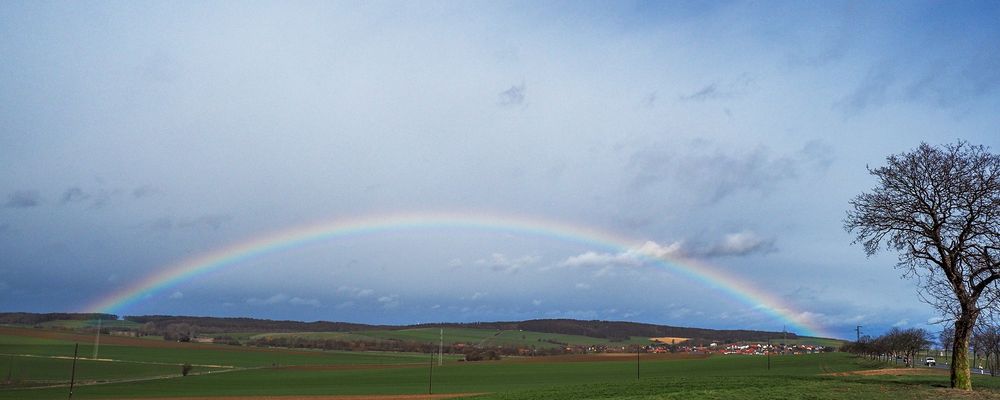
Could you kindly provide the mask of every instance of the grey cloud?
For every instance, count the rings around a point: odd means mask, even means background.
[[[655,91],[648,94],[644,97],[643,96],[642,104],[643,106],[648,108],[654,106],[658,99],[658,95]]]
[[[567,258],[557,265],[564,267],[605,267],[609,266],[626,267],[633,267],[641,265],[650,259],[693,258],[707,258],[733,256],[744,256],[776,251],[774,238],[760,235],[752,231],[746,230],[741,232],[724,234],[721,238],[707,243],[682,240],[663,245],[652,241],[647,241],[641,245],[630,248],[618,253],[599,253],[590,251]],[[597,276],[607,275],[609,271],[601,269],[596,272]]]
[[[635,172],[630,185],[635,190],[642,190],[650,186],[665,184],[684,189],[698,202],[715,203],[731,195],[742,192],[755,192],[764,193],[784,181],[795,179],[802,171],[825,172],[836,158],[833,148],[827,141],[812,140],[805,143],[800,150],[785,155],[777,154],[762,146],[749,150],[729,148],[703,141],[699,141],[677,146],[662,143],[649,146],[632,154],[629,164]]]
[[[475,262],[476,265],[483,266],[488,266],[492,271],[512,274],[516,273],[523,268],[537,263],[540,259],[540,257],[531,255],[520,257],[515,259],[511,259],[500,253],[495,253],[491,255],[489,259],[480,259]]]
[[[293,297],[288,300],[288,304],[297,305],[306,305],[314,307],[318,307],[322,305],[318,299],[308,298]]]
[[[356,298],[362,298],[371,296],[374,294],[374,290],[369,288],[362,288],[346,286],[340,286],[337,290],[338,293],[345,294],[348,296]]]
[[[133,197],[138,199],[146,197],[160,193],[158,190],[148,185],[138,187],[134,188],[131,193]]]
[[[994,94],[1000,89],[1000,54],[992,51],[980,51],[970,55],[956,55],[950,58],[941,58],[930,61],[904,65],[894,61],[884,61],[873,67],[852,92],[834,104],[834,108],[838,109],[849,115],[891,103],[904,103],[909,102],[924,103],[943,108],[954,108],[969,104],[980,98]]]
[[[865,77],[852,92],[834,104],[834,108],[838,109],[849,115],[858,113],[869,107],[884,105],[888,99],[888,91],[890,87],[896,79],[895,74],[888,65],[881,65],[872,68]]]
[[[822,140],[816,139],[806,143],[797,155],[799,160],[806,164],[811,165],[815,170],[824,171],[830,167],[836,158],[834,148],[828,143]]]
[[[317,299],[311,298],[305,298],[294,296],[289,296],[283,293],[279,293],[266,298],[258,298],[254,297],[246,299],[244,303],[251,305],[259,306],[283,304],[288,304],[298,306],[304,306],[319,307],[323,304]]]
[[[995,93],[1000,86],[1000,55],[993,52],[984,52],[973,57],[965,63],[957,62],[953,60],[940,60],[926,67],[905,87],[903,95],[905,100],[929,103],[941,107],[954,107],[971,101],[975,99]]]
[[[155,231],[166,231],[174,229],[187,229],[208,228],[216,230],[233,219],[232,215],[222,214],[209,214],[194,219],[176,220],[175,218],[167,216],[140,224],[140,226]]]
[[[382,296],[377,299],[377,301],[381,306],[382,308],[386,309],[390,309],[398,307],[401,304],[399,300],[399,295],[393,294],[392,295]]]
[[[732,80],[727,82],[714,82],[693,93],[686,95],[682,95],[678,98],[683,101],[702,101],[720,99],[733,97],[744,93],[753,85],[754,81],[748,74],[742,74]]]
[[[155,220],[149,221],[141,225],[151,230],[156,231],[167,231],[173,229],[175,225],[173,221],[170,217],[163,217]]]
[[[11,208],[29,208],[41,205],[42,201],[40,194],[36,191],[26,190],[28,191],[15,191],[8,196],[8,201],[4,203],[4,207]]]
[[[224,214],[212,214],[199,217],[193,220],[185,221],[178,223],[178,227],[183,228],[195,228],[203,226],[216,230],[226,223],[230,222],[234,218],[230,215]]]
[[[502,106],[511,106],[523,104],[525,99],[525,86],[523,83],[520,85],[514,85],[504,91],[499,93],[499,104]]]
[[[288,301],[289,297],[283,293],[279,293],[263,299],[257,298],[249,298],[245,300],[246,303],[252,305],[270,305],[282,303]]]
[[[666,183],[674,184],[696,196],[699,202],[715,203],[732,194],[745,191],[754,191],[763,192],[781,182],[795,177],[800,163],[793,157],[777,155],[762,147],[747,151],[730,150],[720,147],[708,148],[699,144],[683,148],[656,146],[637,151],[631,157],[630,164],[635,173],[631,183],[634,189],[641,190],[651,186]]]
[[[78,187],[71,187],[66,190],[63,194],[60,201],[61,204],[73,203],[87,200],[91,196]]]
[[[681,96],[681,100],[698,100],[696,101],[711,99],[715,99],[720,97],[724,97],[726,96],[718,91],[717,85],[713,83],[707,86],[696,92],[689,95]]]

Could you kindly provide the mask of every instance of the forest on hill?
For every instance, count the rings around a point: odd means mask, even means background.
[[[315,321],[311,322],[261,319],[240,317],[174,316],[164,315],[122,316],[125,320],[148,326],[150,330],[164,330],[167,326],[181,324],[196,326],[201,333],[276,332],[345,332],[383,330],[397,330],[419,328],[468,328],[506,330],[520,330],[555,334],[578,335],[615,341],[626,340],[631,337],[680,337],[719,341],[760,341],[780,336],[795,340],[799,336],[793,333],[746,330],[722,330],[649,324],[623,321],[556,319],[540,319],[521,321],[454,323],[434,323],[407,325],[374,325],[345,322]],[[34,325],[57,320],[85,320],[102,319],[106,321],[120,319],[118,315],[89,313],[35,313],[11,312],[0,314],[0,324]]]

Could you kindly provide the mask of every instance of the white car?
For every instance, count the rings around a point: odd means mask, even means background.
[[[926,357],[925,360],[925,366],[934,366],[936,365],[936,361],[935,358],[931,357]]]

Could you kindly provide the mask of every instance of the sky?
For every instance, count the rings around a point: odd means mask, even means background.
[[[691,327],[803,331],[802,325],[835,337],[853,338],[856,325],[874,336],[892,327],[941,330],[940,316],[917,297],[917,282],[903,278],[891,251],[867,257],[842,226],[851,199],[876,184],[865,168],[926,142],[937,145],[963,140],[1000,149],[1000,8],[995,2],[181,2],[7,2],[0,8],[0,311],[77,312],[187,260],[306,226],[402,216],[454,215],[581,228],[613,241],[482,225],[393,226],[331,237],[250,256],[151,290],[114,313],[228,316],[395,324],[562,318],[622,320]],[[774,300],[764,306],[704,277],[701,267]],[[673,262],[634,256],[644,248]]]

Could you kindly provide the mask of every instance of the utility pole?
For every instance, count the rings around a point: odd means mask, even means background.
[[[98,354],[100,341],[101,327],[102,321],[99,317],[98,321],[97,330],[95,338],[95,343],[93,359],[97,360]]]
[[[68,399],[72,399],[73,394],[73,390],[75,382],[75,376],[76,360],[77,362],[79,344],[77,342],[75,345],[73,362],[72,366],[70,387]]]
[[[640,378],[640,352],[642,347],[641,345],[637,345],[636,360],[636,374],[637,382]]]
[[[769,372],[771,368],[771,354],[772,350],[771,345],[771,340],[772,339],[768,338],[767,361],[767,368]]]
[[[439,344],[438,365],[439,367],[443,365],[443,328],[441,328],[440,331]]]
[[[430,355],[429,371],[428,390],[428,395],[432,395],[433,368],[434,364],[434,355],[432,352]]]

